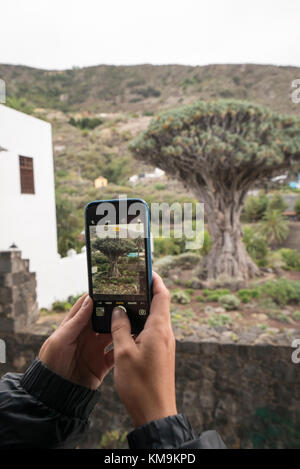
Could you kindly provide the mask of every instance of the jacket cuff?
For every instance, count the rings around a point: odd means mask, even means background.
[[[177,448],[187,441],[194,440],[196,436],[187,418],[181,414],[167,417],[162,419],[156,420],[142,426],[138,427],[130,433],[127,436],[129,447],[131,449],[158,449],[163,448],[168,449]]]
[[[30,394],[50,408],[70,417],[84,420],[88,419],[90,413],[98,400],[100,395],[99,391],[90,389],[70,381],[52,371],[37,358],[36,358],[25,372],[22,377],[20,382],[23,388]]]

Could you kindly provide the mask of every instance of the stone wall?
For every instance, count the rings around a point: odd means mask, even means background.
[[[286,346],[226,344],[184,341],[177,343],[176,358],[176,384],[178,411],[186,413],[197,432],[209,429],[217,429],[229,448],[251,448],[255,447],[276,448],[285,448],[300,447],[300,366],[292,363],[291,354],[294,349]],[[113,430],[130,431],[131,423],[113,385],[113,377],[111,372],[102,384],[100,400],[92,413],[91,426],[79,447],[92,448],[99,446],[102,435]],[[0,366],[1,375],[7,371],[24,371],[35,356],[46,336],[27,333],[18,334],[10,333],[1,338],[5,339],[7,351],[7,363]]]
[[[287,238],[284,242],[284,247],[287,248],[296,250],[300,252],[300,245],[299,241],[300,237],[300,223],[298,222],[290,222],[289,224],[289,228],[290,230]]]
[[[22,259],[20,250],[12,249],[7,251],[0,251],[0,331],[20,331],[28,329],[36,320],[39,314],[36,298],[36,282],[35,273],[29,272],[29,260]]]

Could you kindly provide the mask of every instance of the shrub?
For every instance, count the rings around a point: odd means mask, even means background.
[[[154,241],[154,251],[156,256],[176,255],[181,253],[180,239],[170,237],[172,238],[155,238]]]
[[[132,80],[127,83],[127,87],[131,88],[133,87],[140,86],[145,84],[145,80],[143,79],[136,79]]]
[[[52,305],[52,310],[57,312],[61,312],[68,311],[73,306],[67,301],[55,301]]]
[[[183,269],[191,269],[197,265],[200,261],[202,257],[197,254],[189,252],[186,252],[174,257],[174,264],[176,267],[180,267]]]
[[[161,275],[164,276],[168,276],[170,269],[175,268],[187,269],[191,269],[197,265],[202,260],[200,255],[187,252],[179,255],[173,256],[169,255],[155,261],[154,269]]]
[[[300,300],[300,282],[282,278],[276,281],[272,280],[266,282],[261,288],[261,292],[268,297],[274,301],[277,305],[283,306],[289,303],[298,303]]]
[[[136,279],[137,281],[136,277],[132,276],[128,276],[128,277],[122,279],[122,282],[126,284],[132,284],[136,283]]]
[[[262,297],[261,299],[260,297],[258,303],[260,307],[261,308],[265,310],[277,310],[278,308],[278,306],[271,298],[267,297]]]
[[[292,314],[293,319],[296,320],[300,320],[300,311],[294,311]]]
[[[165,184],[160,183],[156,183],[154,186],[156,190],[162,190],[166,189],[167,185]]]
[[[202,256],[203,256],[207,255],[210,251],[212,246],[212,241],[209,233],[206,229],[204,232],[203,245],[200,249],[199,251]]]
[[[259,290],[257,289],[240,289],[237,294],[243,303],[248,303],[254,298],[258,298],[259,296]]]
[[[268,267],[269,267],[276,270],[285,268],[286,265],[282,258],[281,253],[281,248],[280,250],[274,251],[270,251],[269,250],[267,260],[268,258]]]
[[[220,297],[225,295],[230,294],[230,290],[228,289],[211,290],[207,289],[203,289],[203,291],[202,292],[205,297],[205,301],[209,302],[210,301],[219,301],[219,299]]]
[[[204,302],[205,300],[203,296],[201,295],[197,295],[195,298],[197,302]]]
[[[274,312],[269,312],[268,315],[271,318],[279,321],[283,323],[291,323],[291,318],[285,314],[279,311],[272,311]]]
[[[300,254],[298,251],[284,248],[280,250],[281,257],[282,259],[285,263],[285,268],[288,270],[295,270],[300,271]]]
[[[251,227],[245,227],[243,234],[243,241],[246,247],[248,253],[255,262],[264,261],[266,262],[266,257],[268,253],[268,248],[267,243],[265,239],[259,232],[255,232]]]
[[[189,294],[182,290],[174,290],[171,294],[171,301],[174,303],[182,304],[186,304],[190,303],[191,300]]]
[[[261,220],[267,209],[268,208],[269,200],[267,196],[263,194],[262,194],[258,196],[251,196],[247,197],[244,209],[243,217],[246,221],[250,222],[254,222],[260,220]]]
[[[223,308],[224,307],[226,310],[230,310],[237,309],[240,303],[240,301],[235,295],[229,294],[225,294],[227,295],[224,295],[219,298],[219,302]]]
[[[225,314],[212,314],[209,318],[207,322],[210,327],[222,326],[229,325],[232,323],[232,319],[229,315]]]
[[[90,118],[86,117],[79,119],[74,119],[72,116],[69,121],[69,125],[70,124],[83,130],[87,129],[88,130],[92,130],[104,122],[100,119],[95,117],[96,118]]]
[[[144,97],[144,98],[155,97],[159,97],[161,94],[162,93],[158,90],[150,86],[146,87],[148,88],[135,88],[131,90],[131,93],[140,95]]]
[[[271,210],[277,210],[280,212],[284,212],[287,208],[288,206],[283,197],[278,193],[271,198],[271,199],[269,203],[269,207],[267,207]]]
[[[192,280],[188,280],[184,282],[184,285],[188,288],[192,288],[192,284],[194,282]]]

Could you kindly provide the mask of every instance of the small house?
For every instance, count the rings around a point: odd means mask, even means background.
[[[106,187],[108,185],[108,181],[105,177],[101,176],[100,176],[94,180],[94,184],[95,188],[99,188]]]

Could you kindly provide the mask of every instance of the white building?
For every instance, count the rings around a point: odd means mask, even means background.
[[[135,184],[141,180],[146,179],[159,179],[164,177],[165,175],[165,171],[164,171],[159,168],[155,168],[154,172],[150,173],[144,173],[132,175],[129,179],[129,183],[130,182],[133,184]]]
[[[40,307],[48,307],[56,300],[64,300],[70,295],[80,294],[87,290],[87,277],[86,256],[84,252],[79,254],[72,252],[65,258],[61,258],[57,251],[57,237],[52,140],[51,124],[5,106],[0,104],[0,250],[6,250],[14,243],[22,252],[22,257],[30,259],[30,271],[36,272],[37,284],[37,299]]]

